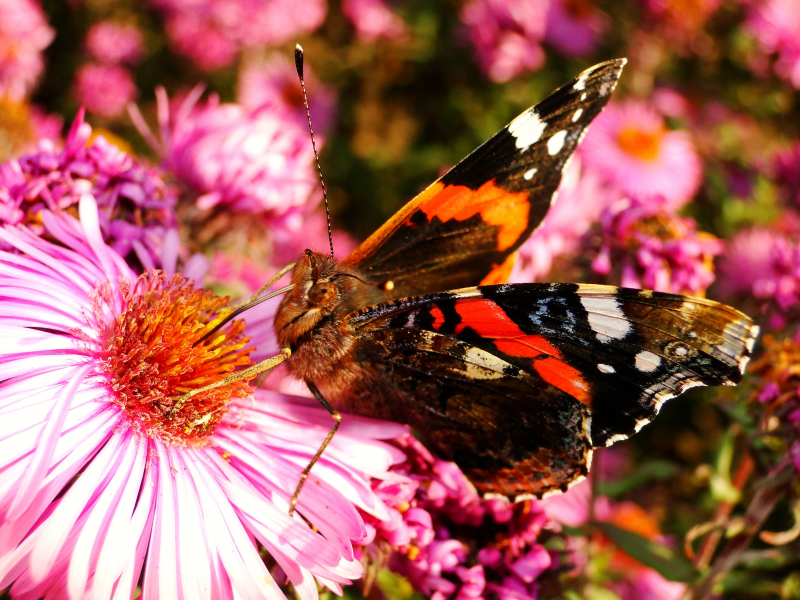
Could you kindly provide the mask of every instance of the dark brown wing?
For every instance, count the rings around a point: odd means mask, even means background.
[[[415,426],[434,450],[459,464],[481,492],[515,496],[561,490],[587,472],[591,447],[608,445],[631,435],[655,418],[663,402],[692,387],[704,385],[732,385],[740,381],[758,331],[749,318],[733,308],[709,300],[606,286],[567,284],[518,284],[479,287],[389,302],[353,314],[348,320],[358,331],[359,360],[381,375],[383,387],[396,395],[395,410],[390,416]],[[364,405],[357,411],[369,415],[373,405]]]
[[[393,280],[395,297],[505,281],[513,265],[514,253],[540,224],[549,209],[561,179],[562,171],[591,122],[607,103],[626,61],[621,59],[604,62],[590,68],[515,119],[404,207],[342,262],[343,266],[356,268],[374,282]]]

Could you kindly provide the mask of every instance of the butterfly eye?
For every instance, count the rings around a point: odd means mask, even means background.
[[[310,302],[316,305],[323,305],[328,303],[336,297],[337,293],[337,289],[335,284],[331,282],[319,282],[312,286],[307,293],[307,297]]]

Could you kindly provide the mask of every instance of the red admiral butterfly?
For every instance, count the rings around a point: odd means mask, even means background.
[[[274,325],[290,372],[303,380],[337,421],[316,458],[336,431],[340,411],[407,423],[439,456],[454,461],[482,494],[497,494],[516,499],[563,491],[588,473],[593,449],[627,438],[655,418],[663,402],[696,385],[733,385],[740,381],[758,331],[749,318],[733,308],[705,299],[600,285],[564,284],[506,284],[517,250],[542,222],[555,196],[563,170],[588,127],[609,100],[626,60],[606,61],[587,70],[518,117],[415,198],[339,264],[330,256],[308,250],[293,269],[292,284],[278,311]],[[311,461],[292,500],[292,507],[311,466]]]

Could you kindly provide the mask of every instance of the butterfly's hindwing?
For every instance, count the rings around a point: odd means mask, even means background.
[[[507,408],[498,412],[493,428],[505,429],[522,415],[538,415],[535,403],[544,405],[543,414],[555,414],[550,398],[571,399],[571,411],[584,410],[590,423],[585,434],[544,419],[528,433],[532,440],[549,440],[527,449],[535,453],[546,445],[551,456],[561,456],[564,446],[590,442],[592,446],[604,446],[629,436],[654,419],[664,401],[691,387],[705,385],[732,385],[740,381],[758,331],[747,316],[730,307],[704,299],[604,286],[569,284],[517,284],[480,287],[405,299],[365,309],[351,316],[350,322],[375,344],[377,330],[386,338],[412,335],[390,332],[407,330],[445,340],[437,348],[448,347],[448,368],[431,359],[428,347],[418,357],[409,349],[402,360],[419,365],[418,377],[427,376],[439,384],[430,384],[408,401],[425,404],[440,396],[442,382],[455,377],[465,388],[463,402],[491,405],[498,390],[512,382],[521,387],[514,396],[519,413]],[[483,452],[501,452],[483,439]],[[527,490],[538,495],[546,490],[538,483]],[[447,456],[455,443],[450,441],[447,448],[439,448]],[[559,483],[572,481],[578,470]],[[512,444],[525,443],[523,435]],[[484,493],[492,488],[477,485]]]
[[[414,199],[343,261],[344,266],[356,268],[374,282],[393,280],[395,297],[459,288],[480,283],[498,283],[506,280],[513,265],[515,251],[541,223],[553,200],[563,169],[589,125],[606,104],[621,73],[625,59],[604,62],[587,70],[534,107],[528,109]]]

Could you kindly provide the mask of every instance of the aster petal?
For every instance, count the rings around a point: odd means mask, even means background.
[[[67,376],[69,380],[52,409],[45,419],[44,425],[39,436],[34,453],[30,460],[25,474],[18,484],[16,496],[8,510],[6,518],[11,519],[17,519],[30,503],[33,495],[38,489],[46,474],[55,451],[56,444],[61,436],[64,424],[77,390],[88,373],[94,366],[86,365],[75,370]]]
[[[121,451],[112,476],[106,487],[98,491],[94,503],[86,512],[88,517],[79,535],[74,549],[70,558],[67,581],[67,587],[70,598],[83,598],[90,576],[94,575],[111,522],[114,515],[123,515],[122,508],[119,504],[125,490],[132,481],[140,483],[144,464],[144,453],[140,445],[132,440],[130,434],[122,434]]]
[[[261,599],[265,596],[274,600],[285,600],[285,597],[269,573],[236,514],[217,483],[192,461],[187,461],[186,466],[202,493],[198,495],[207,527],[206,531],[210,537],[209,542],[215,547],[229,577],[235,593],[245,599]]]

